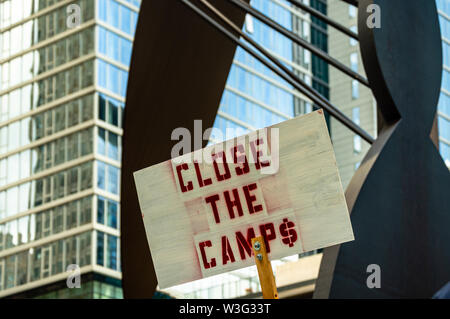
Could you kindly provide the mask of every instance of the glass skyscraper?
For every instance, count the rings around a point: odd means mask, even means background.
[[[66,297],[121,297],[119,199],[122,117],[133,38],[140,4],[140,0],[79,0],[75,1],[33,0],[1,0],[0,5],[0,296],[61,298]],[[77,265],[82,275],[81,289],[69,289],[66,285],[68,265]],[[71,14],[79,14],[78,23],[71,23]]]
[[[221,133],[225,140],[248,132],[284,121],[313,110],[313,105],[308,99],[240,47],[238,47],[231,68],[214,125]],[[328,98],[328,67],[326,63],[320,60],[279,33],[247,14],[243,30],[257,42],[263,46],[308,84],[316,88],[322,94]],[[186,298],[233,298],[253,293],[259,293],[260,289],[256,267],[250,267],[174,287],[164,290],[177,297]],[[310,15],[296,8],[284,0],[251,0],[250,4],[257,9],[289,30],[322,49],[327,51],[327,28],[322,25],[320,21],[311,19]],[[303,0],[303,2],[326,14],[326,0]],[[292,256],[281,260],[273,261],[274,265],[297,260],[299,256]],[[221,142],[220,138],[212,136],[209,143]],[[226,130],[231,128],[231,134],[226,135]]]
[[[439,147],[441,154],[447,165],[450,169],[450,0],[436,0],[437,5],[441,30],[443,53],[443,66],[442,83],[441,94],[438,107],[438,118],[439,140]]]
[[[228,128],[233,128],[244,133],[281,122],[292,118],[296,115],[306,113],[312,110],[311,103],[290,85],[241,48],[238,46],[214,126],[224,132]],[[263,46],[309,85],[320,83],[321,77],[314,77],[313,69],[318,65],[315,55],[312,59],[310,52],[296,45],[292,41],[251,16],[247,15],[244,30],[254,40]],[[305,39],[313,43],[317,40],[316,32],[317,28],[311,27],[311,20],[310,16],[297,9],[285,0],[252,0],[251,5],[277,22],[287,29],[293,31]],[[324,88],[317,86],[319,90],[327,95],[327,77],[325,77]],[[321,4],[326,7],[325,1],[312,0],[310,5]],[[326,30],[325,32],[325,52],[326,50]],[[309,4],[309,0],[302,2]]]

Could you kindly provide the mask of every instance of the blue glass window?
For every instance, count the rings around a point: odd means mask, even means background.
[[[108,234],[107,237],[107,266],[108,268],[116,270],[117,268],[117,237]]]
[[[132,33],[134,34],[136,27],[138,18],[138,14],[136,12],[132,12],[131,15],[131,23]]]
[[[438,0],[436,1],[437,5],[438,9],[439,9],[447,13],[448,15],[450,12],[450,2],[447,0]]]
[[[126,33],[130,34],[132,33],[131,16],[131,10],[123,6],[120,6],[120,29]]]
[[[113,34],[113,39],[112,43],[114,50],[113,49],[113,54],[112,56],[114,60],[119,61],[120,61],[120,51],[121,45],[120,47],[121,38],[117,34]]]
[[[443,55],[443,61],[444,65],[450,67],[450,45],[447,43],[443,41],[442,43]]]
[[[100,93],[99,98],[99,119],[100,119],[113,125],[119,127],[119,115],[121,111],[124,107],[124,104],[114,99]]]
[[[132,44],[130,41],[126,40],[122,41],[121,42],[121,57],[120,62],[126,65],[129,65],[131,61],[132,48]]]
[[[107,190],[112,193],[114,194],[118,194],[119,176],[119,169],[113,166],[109,165],[108,166],[108,185]]]
[[[103,27],[99,27],[99,52],[102,54],[107,55],[108,50],[107,45],[107,31]]]
[[[120,83],[121,87],[120,88],[120,95],[124,96],[125,98],[126,94],[127,85],[128,77],[128,73],[126,72],[120,72],[120,78],[121,76]]]
[[[117,47],[115,42],[114,44],[114,40],[116,37],[114,33],[107,31],[106,32],[106,44],[107,42],[106,49],[106,55],[109,57],[114,59],[114,55],[116,51],[117,53]]]
[[[139,8],[140,6],[141,1],[139,0],[123,0]]]
[[[124,70],[118,68],[102,60],[98,60],[99,85],[104,88],[118,95],[125,96],[126,91],[127,79],[127,75],[128,73]]]
[[[106,134],[105,129],[101,128],[99,128],[98,135],[98,150],[99,154],[107,156],[106,155],[106,147],[105,143],[106,139]]]
[[[265,108],[258,104],[252,102],[243,97],[236,94],[228,90],[225,89],[220,107],[220,111],[221,111],[256,128],[259,128],[272,125],[288,119],[288,116],[293,116],[293,106],[292,96],[285,96],[290,102],[285,110],[290,112],[284,117]],[[281,111],[285,108],[277,108],[274,106],[273,108]],[[280,99],[284,95],[279,95]]]
[[[107,19],[107,23],[111,25],[116,28],[119,28],[119,4],[115,1],[108,0],[108,9],[107,7],[108,12]]]
[[[99,19],[107,23],[113,27],[119,29],[124,32],[132,36],[134,33],[136,26],[137,16],[138,16],[137,12],[113,0],[99,0],[98,9],[99,7]],[[129,2],[138,7],[139,7],[139,4],[136,4],[136,1],[127,1]]]
[[[98,66],[98,82],[99,86],[106,88],[107,88],[107,66],[105,62],[99,61]]]
[[[450,72],[446,71],[448,70],[443,70],[442,75],[442,86],[443,88],[447,88],[450,92]]]
[[[439,145],[440,152],[442,156],[445,161],[450,161],[450,146],[447,144],[443,142],[440,142]]]
[[[97,222],[101,224],[104,224],[105,222],[105,202],[104,198],[100,197],[98,197],[97,206]]]
[[[108,157],[109,157],[113,159],[118,160],[119,158],[118,139],[118,135],[115,134],[111,132],[109,132],[108,137]]]
[[[293,116],[293,93],[287,90],[291,88],[287,84],[285,89],[275,86],[271,83],[257,75],[251,73],[240,67],[233,65],[230,71],[230,74],[228,80],[228,86],[232,87],[257,100],[280,111],[288,116]],[[232,107],[237,107],[231,100],[229,105]]]
[[[99,119],[106,121],[106,103],[105,99],[101,94],[99,97]]]
[[[106,175],[106,164],[102,162],[99,161],[98,164],[98,187],[101,189],[105,190],[106,188],[106,183],[105,179]]]
[[[103,266],[104,266],[104,233],[100,232],[97,232],[97,264]]]
[[[111,201],[109,199],[107,203],[108,217],[108,221],[107,225],[110,227],[118,229],[117,228],[117,204],[115,201]]]
[[[440,137],[444,138],[445,140],[450,141],[450,121],[449,121],[443,117],[439,116],[438,119],[438,123],[439,133]]]
[[[439,102],[439,108],[438,106],[439,111],[450,117],[450,96],[445,94],[446,93],[441,93],[441,94]]]
[[[100,0],[98,1],[99,19],[103,21],[107,21],[107,1],[111,1],[109,0]]]
[[[104,198],[105,197],[98,196],[98,206],[97,208],[98,212],[97,223],[116,229],[118,229],[118,204],[116,201]]]
[[[118,194],[119,186],[119,169],[116,167],[105,163],[98,160],[98,187],[103,190],[106,190],[114,194]]]
[[[119,107],[116,102],[112,101],[114,100],[109,100],[108,103],[108,117],[107,122],[113,125],[118,126],[118,113]]]
[[[447,20],[444,16],[440,15],[439,14],[439,18],[441,33],[444,38],[450,39],[450,20]]]

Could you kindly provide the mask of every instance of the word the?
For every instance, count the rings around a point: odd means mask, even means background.
[[[241,202],[239,193],[238,188],[233,188],[231,191],[227,190],[223,192],[223,195],[229,216],[230,220],[234,219],[236,216],[241,217],[244,215],[244,210]],[[244,194],[247,206],[247,210],[249,214],[257,213],[263,211],[263,207],[262,204],[258,204],[256,196],[251,193],[252,191],[257,190],[257,186],[256,182],[251,184],[241,187]],[[205,202],[210,205],[211,210],[212,210],[215,221],[218,225],[221,221],[217,202],[221,199],[218,193],[205,198]],[[233,199],[230,197],[233,196]]]

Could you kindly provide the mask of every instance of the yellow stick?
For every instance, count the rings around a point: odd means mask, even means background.
[[[255,257],[255,261],[257,266],[260,283],[263,296],[264,299],[278,299],[278,295],[275,280],[272,269],[270,261],[267,255],[265,244],[264,240],[262,236],[257,236],[259,237],[252,238],[252,246]]]

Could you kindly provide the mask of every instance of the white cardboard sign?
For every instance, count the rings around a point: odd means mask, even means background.
[[[276,259],[353,240],[353,233],[332,146],[322,111],[315,112],[221,143],[176,158],[135,172],[134,176],[145,228],[160,289],[190,281],[253,265],[251,238],[261,235],[265,238],[269,258]]]

